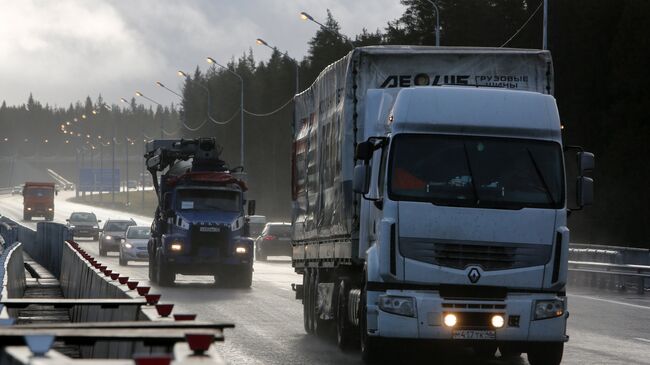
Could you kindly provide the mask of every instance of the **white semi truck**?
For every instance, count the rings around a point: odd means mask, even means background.
[[[568,315],[566,289],[569,236],[566,178],[561,124],[553,93],[553,71],[550,53],[542,50],[388,46],[358,48],[325,69],[311,87],[295,97],[293,172],[293,267],[303,278],[302,284],[294,285],[297,299],[303,300],[305,330],[314,334],[335,326],[339,347],[360,345],[364,360],[372,363],[402,339],[466,345],[485,356],[494,356],[498,347],[503,355],[527,353],[531,365],[561,363]],[[575,210],[592,203],[593,179],[583,175],[594,167],[594,155],[577,148],[578,166]]]

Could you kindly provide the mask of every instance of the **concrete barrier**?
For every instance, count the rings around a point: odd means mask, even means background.
[[[16,242],[4,250],[3,254],[0,257],[0,282],[2,286],[0,289],[0,298],[22,298],[25,290],[26,282],[22,248],[22,243]],[[5,312],[4,316],[12,317],[16,317],[16,311],[10,309]]]

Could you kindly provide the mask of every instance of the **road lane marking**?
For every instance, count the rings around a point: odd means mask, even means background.
[[[650,310],[650,306],[646,306],[628,303],[612,300],[600,298],[589,296],[579,295],[573,294],[569,294],[569,297],[576,297],[586,299],[594,300],[608,303],[621,305],[640,309],[646,309]]]
[[[640,341],[650,343],[650,339],[640,338],[636,337],[633,339]]]

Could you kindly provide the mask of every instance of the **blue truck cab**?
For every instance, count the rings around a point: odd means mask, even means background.
[[[152,225],[152,235],[148,245],[149,257],[149,279],[163,286],[173,284],[176,274],[191,275],[213,275],[217,283],[233,287],[250,287],[252,282],[253,262],[253,240],[249,238],[249,227],[245,211],[246,203],[245,192],[247,188],[245,182],[238,178],[219,157],[220,149],[213,137],[187,140],[155,140],[148,142],[145,156],[159,202]],[[254,200],[248,203],[248,214],[254,213]]]

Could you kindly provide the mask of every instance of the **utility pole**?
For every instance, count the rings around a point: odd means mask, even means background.
[[[435,46],[438,47],[440,46],[440,25],[439,20],[440,18],[439,13],[439,9],[435,2],[432,0],[428,0],[431,4],[433,7],[436,19],[435,40]]]

